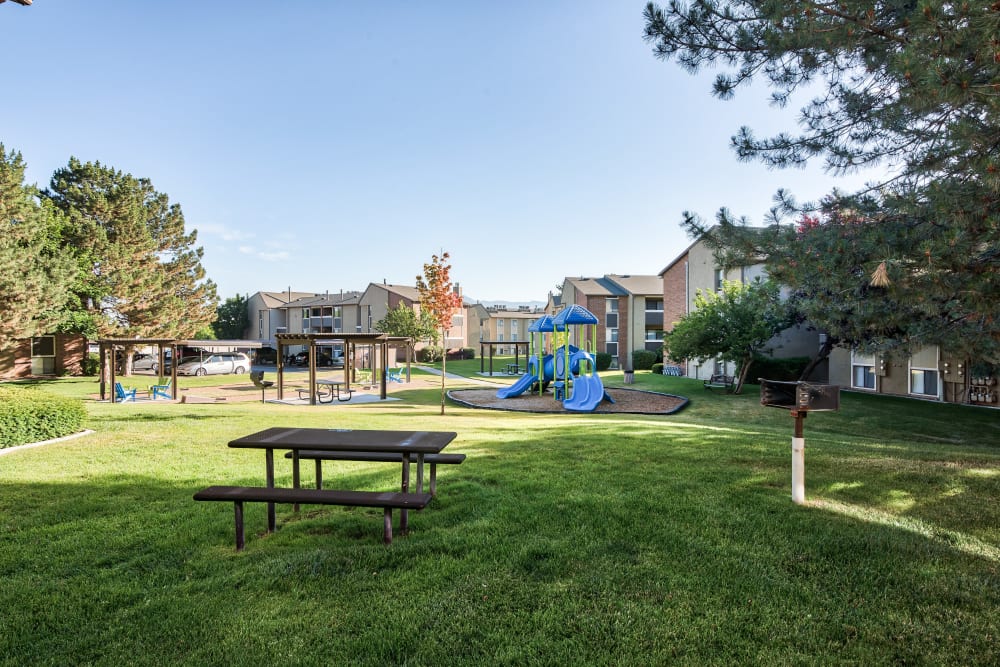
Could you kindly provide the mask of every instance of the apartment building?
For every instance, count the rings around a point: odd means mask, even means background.
[[[695,308],[694,302],[699,290],[719,292],[725,281],[748,283],[758,278],[766,280],[767,274],[763,264],[725,269],[717,264],[711,248],[702,240],[698,240],[683,251],[658,274],[662,278],[663,330],[670,331],[675,323]],[[794,326],[771,339],[765,347],[765,353],[773,358],[812,357],[819,351],[820,334],[806,326]],[[685,376],[707,380],[713,374],[734,374],[736,370],[732,364],[717,360],[708,360],[701,362],[691,360],[681,365]],[[819,369],[818,380],[825,380],[826,368]]]
[[[598,352],[606,352],[612,356],[612,368],[631,368],[631,352],[638,350],[659,351],[662,347],[663,323],[663,280],[661,276],[620,274],[607,274],[598,278],[589,277],[565,278],[558,301],[550,294],[549,302],[552,315],[571,304],[583,306],[598,318],[597,337]]]

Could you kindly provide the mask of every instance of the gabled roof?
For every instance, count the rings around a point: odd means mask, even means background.
[[[348,305],[356,303],[360,293],[351,291],[341,294],[326,294],[312,295],[297,299],[287,306],[295,308],[300,307],[323,306]]]
[[[589,296],[609,296],[647,295],[662,294],[662,277],[653,275],[610,274],[598,278],[586,277],[564,279],[580,293]]]
[[[619,296],[623,295],[622,290],[606,280],[598,278],[583,277],[577,278],[571,278],[567,277],[564,281],[571,284],[574,289],[582,294],[590,296]]]
[[[604,278],[617,286],[627,294],[639,296],[648,295],[657,295],[662,296],[663,290],[663,281],[661,276],[657,275],[628,275],[608,274]]]
[[[370,283],[361,297],[361,301],[374,289],[378,289],[395,294],[414,303],[420,302],[420,294],[416,287],[404,285],[397,285],[385,283]]]
[[[265,306],[269,308],[279,308],[285,306],[291,301],[316,295],[312,292],[267,291],[262,291],[258,293]]]

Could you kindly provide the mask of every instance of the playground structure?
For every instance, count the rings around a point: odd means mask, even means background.
[[[604,400],[614,402],[605,390],[596,370],[596,364],[593,351],[596,341],[597,317],[580,305],[571,305],[553,317],[546,315],[533,322],[529,327],[530,349],[527,370],[513,385],[497,390],[497,398],[513,398],[527,391],[538,391],[540,396],[551,385],[555,400],[561,401],[565,410],[591,412]],[[551,351],[547,352],[547,338],[551,334]]]

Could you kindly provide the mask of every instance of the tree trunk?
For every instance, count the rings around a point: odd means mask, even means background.
[[[440,415],[445,415],[445,389],[446,365],[447,351],[445,347],[445,337],[446,331],[442,329],[442,351],[441,396]]]
[[[753,360],[753,355],[751,354],[744,357],[741,362],[737,377],[735,379],[733,393],[738,395],[741,394],[745,379]]]
[[[833,338],[828,336],[821,347],[818,353],[814,356],[803,370],[799,379],[801,381],[807,380],[818,365],[830,355],[834,346]]]

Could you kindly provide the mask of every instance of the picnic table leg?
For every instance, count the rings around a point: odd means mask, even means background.
[[[296,448],[292,450],[293,480],[293,487],[297,489],[300,488],[300,469],[299,452]],[[299,503],[293,503],[293,512],[299,512]]]
[[[401,485],[403,493],[407,493],[409,489],[410,475],[410,456],[409,452],[404,452],[402,456],[402,480]],[[400,511],[400,534],[405,535],[408,530],[408,510],[403,507]]]
[[[316,489],[322,489],[322,459],[316,459],[315,464]]]
[[[417,458],[417,493],[423,493],[424,465],[424,453],[418,453]]]
[[[386,545],[390,545],[392,541],[392,512],[391,508],[387,507],[384,510],[384,542]]]
[[[266,485],[269,489],[274,487],[274,457],[272,448],[267,448],[265,456],[266,460]],[[268,532],[274,532],[276,529],[276,520],[275,505],[272,501],[267,504],[268,526]]]
[[[244,528],[244,509],[242,501],[235,501],[234,504],[235,526],[236,544],[236,551],[242,551],[245,545]]]

